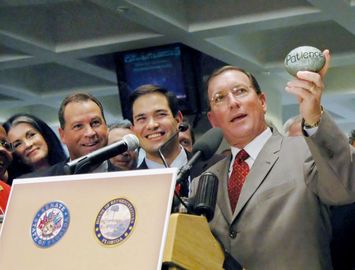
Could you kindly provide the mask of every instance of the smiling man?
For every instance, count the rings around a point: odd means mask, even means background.
[[[103,108],[100,102],[94,97],[90,95],[82,93],[78,93],[65,98],[61,105],[58,113],[60,125],[59,132],[62,142],[67,146],[71,160],[81,157],[107,145],[108,139],[108,129],[104,115]]]
[[[163,163],[159,155],[158,150],[164,143],[178,132],[178,126],[182,121],[182,114],[178,108],[177,98],[165,89],[152,85],[143,85],[135,90],[130,97],[131,109],[131,120],[133,124],[132,129],[140,140],[140,145],[146,151],[146,156],[139,168],[160,168],[164,167]],[[165,156],[167,163],[170,167],[180,167],[187,163],[187,154],[179,144],[178,136],[175,137],[168,146]]]
[[[176,96],[172,93],[163,88],[152,85],[142,85],[134,91],[130,97],[131,111],[130,119],[133,125],[132,128],[138,138],[139,138],[141,147],[145,150],[146,154],[145,158],[138,168],[139,169],[165,168],[164,164],[159,155],[159,150],[162,145],[176,134],[179,129],[179,125],[182,121],[183,117],[178,108],[178,102]],[[191,157],[191,153],[185,150],[179,143],[179,136],[175,136],[168,145],[164,147],[164,156],[169,167],[180,168],[188,162]],[[197,162],[192,168],[190,174],[191,178],[185,179],[184,184],[177,186],[181,196],[187,196],[190,191],[190,180],[201,173],[201,172],[222,158],[216,155],[209,160]]]
[[[106,146],[108,141],[108,129],[104,115],[102,104],[94,97],[85,93],[76,93],[66,97],[61,104],[58,114],[60,125],[59,132],[62,142],[67,146],[70,158],[71,161]],[[51,176],[54,175],[64,175],[64,166],[67,161],[63,161],[45,170],[39,172],[26,175],[23,177]],[[90,172],[104,172],[109,171],[107,160],[95,167],[91,168]]]

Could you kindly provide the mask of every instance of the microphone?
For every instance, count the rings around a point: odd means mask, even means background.
[[[191,169],[194,164],[200,159],[204,161],[210,159],[217,150],[223,138],[223,134],[220,128],[212,128],[205,133],[193,146],[192,157],[188,162],[188,163],[181,167],[177,175],[176,186],[184,187],[188,187],[188,178]],[[187,210],[189,213],[191,210],[191,202],[185,202],[181,197],[179,192],[175,192],[173,203],[173,209],[174,213],[179,207],[179,204],[182,204]]]
[[[177,183],[183,182],[188,176],[193,165],[200,159],[204,161],[210,159],[217,150],[223,138],[222,132],[220,128],[212,128],[205,133],[193,146],[192,154],[193,154],[192,158],[190,159],[188,163],[181,168],[180,169],[177,175]]]
[[[164,155],[163,152],[167,146],[169,146],[172,141],[178,136],[179,132],[186,132],[184,131],[188,130],[189,126],[187,123],[183,122],[181,123],[180,123],[178,127],[178,131],[173,135],[164,143],[161,146],[158,151],[160,157],[165,167],[167,168],[169,167],[167,163]]]
[[[92,166],[98,164],[119,154],[121,154],[127,151],[131,151],[137,149],[139,146],[139,141],[137,137],[133,134],[129,134],[124,136],[121,140],[114,143],[106,146],[86,155],[69,162],[64,165],[64,173],[69,174],[84,173],[89,171]]]
[[[216,175],[210,172],[205,172],[200,176],[198,186],[196,191],[196,195],[193,198],[193,213],[197,215],[201,215],[205,216],[208,222],[213,219],[216,203],[218,190],[218,179]]]
[[[205,172],[200,176],[196,192],[194,196],[189,198],[183,197],[174,196],[173,203],[174,206],[173,209],[174,212],[182,212],[197,215],[201,215],[205,216],[208,222],[212,220],[214,215],[217,198],[218,190],[218,179],[216,175],[211,172]]]

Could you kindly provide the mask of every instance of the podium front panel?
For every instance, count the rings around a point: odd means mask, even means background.
[[[160,269],[162,258],[176,177],[176,169],[163,169],[159,170],[143,170],[135,171],[37,178],[15,180],[13,185],[7,210],[1,230],[0,239],[0,269],[14,270],[23,269],[50,270],[75,269],[92,270],[105,269]]]

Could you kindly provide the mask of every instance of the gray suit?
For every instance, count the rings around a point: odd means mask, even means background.
[[[219,179],[219,185],[217,203],[214,219],[210,222],[211,229],[222,242],[226,250],[246,269],[298,269],[332,269],[330,256],[329,245],[331,234],[328,205],[348,203],[355,200],[355,154],[349,145],[347,140],[326,113],[324,113],[316,134],[305,139],[301,137],[283,137],[275,129],[272,136],[263,147],[249,172],[234,213],[231,212],[227,190],[228,170],[230,163],[230,158],[224,159],[207,170],[215,173]],[[197,181],[193,182],[193,190],[196,190]]]

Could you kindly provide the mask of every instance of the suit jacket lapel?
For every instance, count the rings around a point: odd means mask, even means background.
[[[233,219],[235,219],[249,200],[250,200],[253,195],[265,179],[268,173],[275,163],[279,157],[279,153],[282,141],[282,137],[275,128],[272,136],[266,143],[257,157],[247,177],[242,189],[239,199],[237,203],[236,209],[233,215]],[[228,197],[228,191],[227,194]]]
[[[138,170],[143,169],[148,169],[148,167],[144,158],[142,162],[137,168]]]

